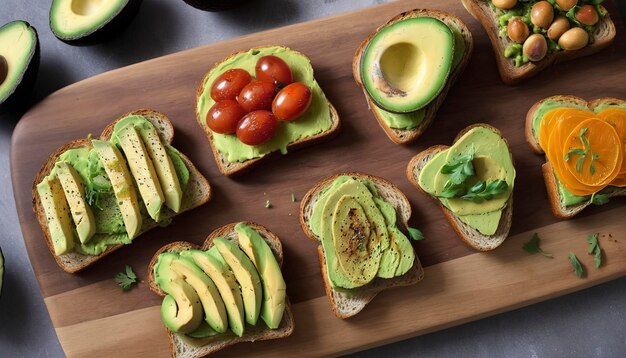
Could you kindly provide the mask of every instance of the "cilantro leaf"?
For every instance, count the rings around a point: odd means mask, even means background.
[[[411,227],[407,227],[409,234],[412,240],[419,241],[426,239],[425,238],[422,232],[418,229],[413,228]]]
[[[449,163],[446,164],[442,167],[440,172],[443,174],[448,174],[450,177],[448,182],[446,185],[449,183],[456,184],[461,184],[469,177],[474,175],[475,171],[472,162],[474,158],[475,150],[473,143],[472,143],[467,153],[465,153]]]
[[[543,251],[540,247],[540,238],[538,234],[534,233],[532,237],[528,242],[523,245],[523,249],[527,252],[531,254],[539,253],[540,254],[546,257],[553,258],[553,254]]]
[[[485,201],[493,199],[494,197],[503,193],[508,189],[508,185],[506,181],[498,179],[494,181],[488,182],[480,181],[474,184],[468,191],[465,195],[461,196],[462,199],[469,200],[476,203],[481,203]]]
[[[599,243],[598,236],[600,236],[596,233],[597,234],[590,235],[587,237],[588,247],[588,253],[590,254],[594,254],[594,264],[596,268],[599,268],[602,264],[602,250]]]
[[[131,288],[132,284],[137,282],[137,278],[135,273],[133,271],[131,266],[127,265],[125,267],[125,272],[117,273],[114,277],[114,281],[121,287],[123,291],[127,291]]]
[[[584,269],[582,265],[576,256],[576,255],[570,252],[568,256],[570,262],[573,268],[575,274],[580,278],[584,275]]]

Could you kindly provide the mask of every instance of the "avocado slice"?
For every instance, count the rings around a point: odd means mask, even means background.
[[[219,237],[214,239],[214,244],[219,252],[233,272],[240,285],[243,299],[246,322],[252,325],[256,325],[260,312],[262,300],[262,288],[260,279],[257,271],[253,263],[239,247],[230,241],[224,238]]]
[[[427,17],[421,17],[401,20],[384,27],[373,36],[365,48],[361,58],[360,75],[365,89],[370,98],[380,107],[387,111],[397,113],[407,113],[416,111],[428,105],[441,91],[444,87],[452,67],[454,56],[455,38],[450,28],[438,19]]]
[[[76,227],[78,237],[81,243],[86,243],[92,238],[96,231],[96,222],[92,211],[86,201],[85,190],[85,186],[80,176],[72,166],[65,162],[60,161],[55,164],[56,173],[62,187],[69,206],[73,221]]]
[[[92,144],[98,155],[107,175],[111,182],[123,218],[124,224],[130,241],[139,233],[142,223],[142,219],[137,198],[130,174],[125,161],[120,152],[113,144],[107,141],[96,140],[92,140]]]
[[[149,215],[154,221],[159,222],[161,211],[161,207],[164,201],[164,196],[155,169],[142,140],[134,125],[130,124],[115,132],[118,141],[125,155],[131,171]]]
[[[64,194],[63,189],[59,180],[46,177],[37,185],[37,189],[46,217],[49,231],[54,250],[57,256],[67,253],[74,247],[74,232],[70,214],[70,210]]]
[[[216,331],[205,321],[201,321],[200,326],[199,324],[198,328],[191,332],[186,334],[188,337],[200,339],[203,338],[207,338],[215,336],[220,334],[221,333]]]
[[[138,12],[142,0],[110,0],[106,1],[98,0],[52,0],[50,11],[50,27],[54,35],[61,40],[71,44],[84,44],[103,40],[118,32],[128,25]]]
[[[243,334],[245,329],[244,308],[243,300],[240,288],[235,276],[215,246],[206,252],[199,250],[187,250],[180,253],[181,257],[187,257],[192,259],[194,263],[204,271],[214,282],[223,300],[228,317],[230,329],[240,338]]]
[[[202,10],[215,12],[222,11],[234,8],[246,2],[246,0],[183,0],[184,2],[193,7]]]
[[[36,30],[28,22],[22,21],[13,21],[0,27],[0,111],[23,104],[27,100],[37,74],[39,66],[39,43]]]
[[[245,224],[240,223],[235,226],[235,230],[238,235],[239,245],[254,264],[261,278],[263,289],[263,299],[260,316],[270,329],[275,329],[279,326],[283,316],[286,302],[286,285],[279,265],[271,249],[267,243],[256,230]]]

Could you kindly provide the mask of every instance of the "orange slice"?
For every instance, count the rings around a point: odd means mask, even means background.
[[[624,152],[624,157],[626,157],[626,109],[612,107],[604,110],[597,114],[597,117],[605,121],[613,126],[616,130],[621,140]],[[626,173],[626,160],[622,162],[620,170],[620,174]]]
[[[552,133],[554,132],[556,124],[560,118],[573,117],[579,118],[579,121],[592,117],[593,113],[589,111],[572,108],[562,107],[547,111],[541,119],[538,137],[541,148],[547,153],[547,149],[549,146],[549,139]]]

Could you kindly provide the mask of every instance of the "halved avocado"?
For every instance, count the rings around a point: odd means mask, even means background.
[[[365,90],[371,99],[381,108],[393,113],[407,113],[416,111],[426,106],[438,95],[445,85],[453,64],[455,38],[449,27],[439,20],[428,17],[406,19],[396,22],[380,29],[370,40],[363,53],[361,60],[361,76]]]
[[[198,9],[208,11],[221,11],[231,9],[236,7],[240,5],[247,0],[182,0],[187,4]]]
[[[22,21],[14,21],[0,27],[0,111],[20,104],[25,100],[33,85],[39,68],[39,43],[36,30],[28,22]]]
[[[75,44],[95,42],[103,40],[121,30],[130,23],[137,13],[142,0],[53,0],[50,9],[50,28],[56,37],[66,42]]]

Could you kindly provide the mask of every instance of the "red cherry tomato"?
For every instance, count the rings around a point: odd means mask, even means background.
[[[245,70],[236,68],[223,72],[213,83],[211,89],[211,97],[216,101],[228,99],[235,100],[236,98],[244,87],[251,82],[251,75]]]
[[[293,81],[292,73],[287,63],[277,56],[270,55],[268,56],[264,56],[259,59],[255,67],[256,79],[262,81],[279,83],[285,85],[292,83]]]
[[[239,140],[245,144],[250,145],[259,145],[264,143],[271,139],[275,134],[277,129],[278,123],[274,115],[270,111],[262,110],[254,111],[247,114],[242,118],[238,125],[236,133]]]
[[[233,100],[223,100],[215,103],[209,110],[207,114],[206,121],[209,128],[213,131],[222,134],[232,134],[236,132],[238,123],[246,113],[241,107],[237,101]]]
[[[295,82],[283,88],[276,96],[272,104],[272,111],[278,120],[292,121],[304,114],[311,104],[312,97],[312,93],[308,86],[300,82]]]
[[[241,106],[246,112],[250,112],[258,110],[271,110],[272,102],[277,90],[277,84],[268,82],[254,81],[244,87],[237,98],[237,100]]]

